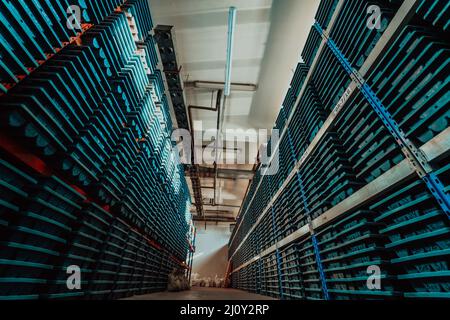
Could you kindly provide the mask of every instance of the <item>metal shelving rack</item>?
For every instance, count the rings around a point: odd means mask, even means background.
[[[284,136],[288,135],[290,140],[290,127],[300,101],[307,90],[317,77],[316,71],[320,70],[319,61],[325,56],[338,62],[341,69],[349,78],[346,90],[342,90],[341,97],[321,127],[298,160],[281,186],[261,211],[251,218],[248,213],[254,200],[258,197],[259,188],[264,182],[264,177],[260,178],[249,199],[246,199],[237,225],[230,241],[230,261],[234,267],[233,274],[245,269],[271,254],[294,244],[301,243],[299,266],[305,294],[294,298],[321,299],[339,299],[353,297],[359,298],[377,296],[378,292],[361,289],[360,284],[362,280],[360,269],[350,277],[347,269],[347,280],[352,286],[343,284],[342,275],[334,273],[330,260],[366,254],[367,259],[377,261],[375,257],[378,251],[368,248],[345,253],[337,253],[338,247],[327,248],[328,239],[323,230],[341,220],[354,219],[353,224],[361,217],[354,211],[363,209],[394,188],[415,179],[420,178],[428,189],[428,200],[435,213],[432,217],[438,217],[436,236],[448,240],[449,190],[442,177],[443,164],[434,169],[438,160],[448,154],[450,143],[450,128],[443,129],[419,148],[414,145],[400,128],[396,119],[377,97],[377,93],[368,83],[373,80],[374,70],[378,70],[380,62],[417,13],[425,7],[422,1],[393,1],[384,5],[399,6],[382,36],[377,39],[370,53],[357,71],[352,66],[338,46],[347,46],[342,38],[337,44],[331,38],[337,27],[341,12],[348,12],[355,3],[322,1],[320,8],[335,8],[333,15],[328,20],[322,11],[320,21],[329,21],[326,32],[317,22],[311,32],[317,34],[309,38],[313,45],[309,44],[304,52],[311,56],[306,60],[309,67],[309,71],[293,109],[283,127],[280,143],[273,150],[272,162],[276,155]],[[328,133],[338,130],[342,115],[361,101],[366,101],[374,111],[374,114],[388,130],[385,135],[392,136],[391,140],[399,146],[399,151],[405,155],[404,161],[400,158],[390,165],[387,171],[381,172],[375,177],[366,179],[366,185],[350,192],[342,201],[313,216],[309,213],[301,173],[307,164],[321,148]],[[303,202],[307,220],[299,228],[295,228],[281,240],[273,239],[271,245],[248,259],[240,259],[242,249],[253,233],[258,232],[260,226],[269,212],[273,213],[273,206],[282,195],[295,177],[300,181],[299,202]],[[395,287],[385,287],[380,296],[431,297],[442,297],[449,296],[445,284],[448,279],[448,266],[441,260],[423,267],[444,269],[429,274],[429,278],[415,274],[404,274],[397,269],[392,275],[382,275],[388,279],[394,279]],[[373,242],[375,247],[380,246],[381,251],[396,245],[388,243],[394,239],[391,229],[372,230],[378,223],[361,221],[362,232],[378,232],[382,234],[381,240]],[[434,286],[421,283],[429,291],[420,293],[421,288],[406,280],[418,278],[434,284]],[[398,268],[398,258],[383,254],[389,267]],[[448,250],[443,243],[442,251],[435,254],[444,259]],[[398,246],[408,242],[408,235],[396,234],[395,237],[406,237]],[[394,231],[397,227],[395,219],[390,222]],[[443,281],[433,283],[432,277],[437,277]],[[351,246],[349,241],[341,244],[345,248]],[[405,256],[405,251],[398,250],[397,254]],[[417,247],[417,250],[431,250]],[[370,244],[371,237],[364,245]],[[337,290],[345,287],[349,290]],[[233,286],[239,287],[238,281]],[[364,77],[371,78],[367,82]],[[280,271],[280,279],[284,276]],[[353,64],[356,58],[352,56]]]
[[[0,104],[2,115],[0,162],[2,195],[0,201],[1,252],[0,256],[1,278],[0,299],[57,299],[61,298],[114,299],[132,295],[165,290],[170,272],[175,268],[190,269],[185,261],[189,253],[191,260],[195,244],[189,208],[189,193],[182,167],[171,153],[170,135],[172,127],[162,74],[158,67],[158,53],[151,32],[153,25],[147,0],[64,1],[3,2],[0,27],[2,31],[0,75]],[[69,264],[79,266],[82,273],[81,289],[72,291],[66,286],[67,275],[66,268]],[[66,24],[68,7],[76,3],[82,12],[81,31],[71,30]]]

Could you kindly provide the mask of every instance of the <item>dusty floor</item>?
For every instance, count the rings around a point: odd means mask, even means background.
[[[131,297],[125,300],[273,300],[272,298],[260,295],[254,294],[239,290],[232,289],[210,288],[205,288],[193,287],[190,291],[178,292],[174,293],[170,292],[164,292],[138,296]]]

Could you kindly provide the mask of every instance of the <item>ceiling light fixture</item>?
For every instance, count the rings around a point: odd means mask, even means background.
[[[236,18],[237,10],[235,7],[230,7],[229,11],[228,26],[228,34],[227,57],[226,63],[225,86],[225,93],[224,91],[225,96],[229,96],[231,92],[231,84],[232,66],[233,52],[234,38],[234,34],[236,22]]]

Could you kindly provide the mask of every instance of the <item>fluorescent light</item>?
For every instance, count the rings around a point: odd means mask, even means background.
[[[235,7],[230,7],[229,11],[228,26],[228,38],[227,53],[225,81],[225,90],[224,95],[229,96],[231,92],[231,84],[232,66],[233,52],[234,38],[234,34],[236,22],[236,15],[237,11]]]

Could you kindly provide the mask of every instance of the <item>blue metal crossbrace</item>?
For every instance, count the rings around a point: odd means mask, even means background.
[[[330,300],[330,299],[326,282],[325,274],[323,271],[323,267],[320,256],[320,250],[317,244],[316,236],[312,233],[313,245],[314,251],[316,258],[316,262],[322,286],[323,295],[326,300]],[[311,213],[308,204],[304,189],[303,180],[301,175],[299,171],[296,171],[296,175],[300,188],[301,197],[302,199],[306,214],[308,217],[308,222],[311,222],[312,218],[311,217]],[[296,161],[295,153],[291,135],[289,127],[286,129],[289,141],[291,152],[292,157],[294,162]],[[284,110],[282,110],[284,116],[286,119],[286,115],[284,114]]]
[[[320,250],[318,246],[317,238],[313,233],[311,237],[312,239],[313,245],[315,253],[316,259],[317,264],[321,282],[325,300],[330,300],[330,298],[327,286],[326,280],[320,255]]]
[[[445,188],[439,178],[434,174],[431,166],[425,156],[407,137],[389,112],[385,107],[372,89],[355,69],[351,65],[339,49],[335,43],[322,28],[317,22],[314,25],[315,28],[326,42],[327,45],[352,79],[357,85],[363,95],[377,114],[400,147],[403,153],[410,163],[418,175],[424,182],[442,209],[446,214],[450,220],[450,196],[445,192]]]

